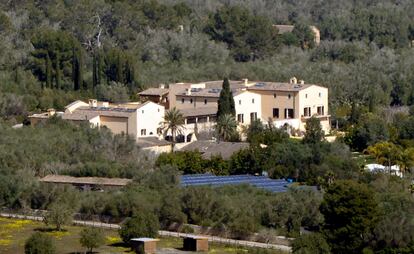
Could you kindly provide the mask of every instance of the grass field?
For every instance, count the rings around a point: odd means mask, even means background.
[[[79,234],[83,227],[75,226],[64,226],[65,231],[58,232],[46,227],[43,223],[35,221],[14,219],[2,218],[0,216],[0,254],[15,254],[24,253],[24,246],[26,239],[30,237],[31,234],[37,231],[42,231],[52,236],[55,240],[57,251],[57,253],[65,253],[70,254],[81,253],[85,253],[85,248],[81,247],[79,240]],[[104,230],[106,241],[105,245],[93,251],[96,253],[132,253],[129,248],[123,246],[123,245],[116,230],[109,230]],[[178,253],[179,251],[173,250],[182,247],[182,240],[177,238],[161,238],[161,240],[157,246],[161,253]],[[210,244],[210,249],[209,253],[226,254],[251,253],[248,249],[216,244]],[[275,254],[280,252],[275,251],[270,253]]]

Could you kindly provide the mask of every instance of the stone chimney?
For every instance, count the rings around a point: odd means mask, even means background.
[[[165,84],[159,84],[159,88],[162,89],[166,88],[165,87]]]
[[[55,115],[56,111],[54,108],[49,108],[47,111],[48,116],[50,117],[54,115]]]
[[[245,83],[243,84],[246,85],[248,84],[248,80],[249,79],[245,78],[241,80]]]
[[[191,88],[187,88],[186,91],[186,95],[191,95]]]
[[[89,106],[92,107],[97,107],[97,100],[95,99],[89,99]]]
[[[290,80],[290,83],[293,84],[297,84],[297,78],[296,77],[292,77]]]
[[[303,84],[304,86],[305,82],[304,80],[300,80],[299,82],[302,86]]]

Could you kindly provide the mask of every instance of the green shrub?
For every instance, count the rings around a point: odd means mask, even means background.
[[[153,238],[157,236],[159,228],[159,223],[158,218],[154,215],[150,213],[139,213],[126,221],[122,226],[119,232],[122,239],[125,243],[129,243],[131,238],[148,237]]]
[[[52,254],[56,253],[56,249],[52,237],[45,234],[44,233],[36,232],[29,238],[27,240],[25,244],[25,254]]]
[[[80,242],[82,246],[87,248],[88,252],[92,253],[93,249],[99,247],[104,244],[105,241],[103,232],[101,229],[92,227],[90,228],[84,228],[80,233],[81,239],[80,237]]]

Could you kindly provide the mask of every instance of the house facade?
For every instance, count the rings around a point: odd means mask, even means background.
[[[164,120],[165,109],[162,105],[149,101],[142,103],[134,102],[130,103],[116,104],[105,102],[100,102],[92,98],[88,103],[81,101],[76,101],[65,107],[65,111],[60,113],[59,115],[62,119],[76,123],[87,123],[92,127],[102,128],[104,127],[110,129],[113,134],[125,134],[137,139],[144,137],[158,137],[160,133],[160,123]],[[37,115],[33,115],[30,119],[35,119]]]
[[[261,119],[265,122],[272,122],[276,127],[289,126],[301,131],[305,131],[305,128],[307,119],[313,116],[320,119],[322,128],[327,133],[330,129],[330,116],[328,110],[328,90],[327,88],[312,84],[306,84],[302,81],[298,82],[296,78],[292,78],[288,83],[262,82],[258,82],[246,89],[260,95],[261,99],[262,114]]]
[[[330,129],[330,117],[328,109],[328,89],[319,85],[311,84],[307,84],[302,80],[298,80],[293,77],[287,82],[272,82],[250,81],[246,79],[239,81],[230,81],[230,87],[232,91],[235,103],[236,118],[240,126],[248,125],[254,120],[259,119],[264,123],[271,123],[278,127],[288,126],[304,133],[307,119],[313,116],[320,119],[323,130],[327,133]],[[175,107],[182,112],[185,118],[185,141],[191,140],[188,135],[199,132],[206,131],[211,131],[216,121],[216,115],[221,88],[223,81],[209,81],[201,83],[177,83],[169,85],[169,108]]]

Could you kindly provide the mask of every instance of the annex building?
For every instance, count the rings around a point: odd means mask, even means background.
[[[157,137],[161,135],[160,124],[163,121],[165,112],[164,106],[158,104],[153,102],[149,101],[143,103],[135,102],[118,104],[114,104],[106,102],[100,102],[94,99],[90,99],[88,103],[78,100],[66,106],[64,112],[56,112],[50,109],[47,113],[35,114],[28,117],[33,125],[54,115],[61,117],[62,119],[76,123],[87,123],[92,127],[105,127],[111,130],[115,134],[127,134],[137,139],[145,137]]]

